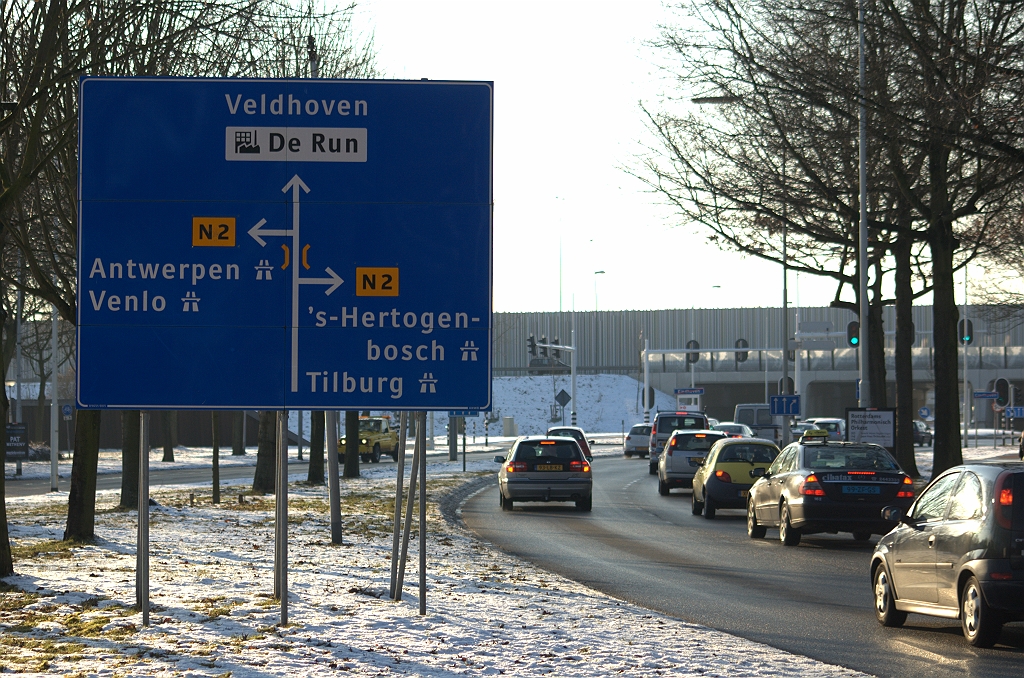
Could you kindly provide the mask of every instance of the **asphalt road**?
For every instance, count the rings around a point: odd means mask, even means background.
[[[1024,623],[1005,626],[999,646],[989,650],[974,649],[963,640],[958,622],[912,615],[903,629],[885,629],[876,622],[867,568],[873,545],[855,542],[849,535],[805,536],[799,548],[782,547],[773,529],[764,540],[750,540],[745,533],[745,512],[721,510],[714,521],[691,515],[689,490],[674,490],[668,498],[658,495],[656,477],[648,474],[648,460],[599,457],[595,461],[594,512],[578,513],[571,504],[517,504],[513,514],[500,511],[496,484],[470,499],[462,511],[466,524],[482,538],[537,565],[617,597],[663,613],[821,660],[882,676],[1020,676],[1024,659]]]

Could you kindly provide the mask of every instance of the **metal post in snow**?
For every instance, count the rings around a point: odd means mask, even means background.
[[[416,471],[420,457],[425,454],[425,418],[422,420],[418,411],[414,415],[416,426],[413,458],[411,466],[410,480],[403,532],[396,586],[393,600],[401,601],[411,528],[413,504],[416,497],[416,488],[417,476]]]
[[[331,527],[331,543],[338,545],[343,544],[343,535],[340,505],[340,488],[339,473],[340,473],[337,447],[339,438],[338,423],[339,418],[337,410],[329,410],[325,413],[326,417],[325,434],[328,459],[328,485]]]
[[[403,485],[408,422],[408,412],[401,411],[399,421],[399,435],[395,503],[393,541],[391,564],[390,593],[389,598],[395,601],[399,555]]]
[[[148,415],[145,411],[140,416],[140,434],[138,492],[138,510],[136,576],[136,606],[142,614],[142,626],[149,626],[150,620],[149,591],[149,465],[148,442]]]
[[[426,557],[426,535],[427,531],[426,518],[426,453],[420,455],[420,486],[419,509],[419,521],[418,525],[420,546],[419,551],[419,615],[426,615],[426,568],[427,564]],[[421,413],[421,417],[425,418],[425,413]]]
[[[275,513],[276,535],[275,562],[275,595],[280,601],[280,626],[286,626],[288,622],[288,588],[287,567],[288,563],[287,492],[288,475],[287,470],[287,443],[285,436],[287,432],[285,415],[285,411],[278,411],[277,416],[277,477],[275,485],[276,494]]]

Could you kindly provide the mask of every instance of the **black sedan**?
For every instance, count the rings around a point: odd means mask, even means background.
[[[878,541],[870,566],[877,620],[884,626],[901,626],[910,612],[960,620],[965,638],[975,646],[988,647],[997,642],[1004,622],[1024,619],[1024,466],[1018,463],[964,465],[952,468],[934,479],[907,513],[898,507],[883,508],[887,517],[900,520],[897,527]]]
[[[914,502],[913,482],[884,448],[871,444],[832,441],[808,431],[799,441],[788,446],[776,459],[763,477],[758,479],[751,488],[747,504],[747,527],[750,538],[763,538],[768,527],[778,527],[782,543],[791,547],[799,544],[802,534],[852,532],[856,540],[868,540],[872,534],[885,534],[896,525],[896,521],[883,519],[879,513],[884,506],[895,506],[906,510]]]

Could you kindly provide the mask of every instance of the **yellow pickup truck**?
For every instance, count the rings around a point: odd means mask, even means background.
[[[380,417],[359,417],[359,455],[362,462],[367,463],[378,463],[382,454],[389,454],[396,462],[398,458],[398,432],[391,425],[389,417],[384,416]],[[338,442],[338,451],[339,457],[343,462],[345,455],[346,437],[342,436]]]

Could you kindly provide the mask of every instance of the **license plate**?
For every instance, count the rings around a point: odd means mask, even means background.
[[[539,464],[535,466],[535,470],[540,471],[563,471],[563,466],[559,464]]]
[[[739,497],[744,498],[748,497],[750,491],[746,490],[739,490],[738,493]]]
[[[697,466],[701,465],[704,461],[704,457],[690,457],[689,459],[691,466]]]
[[[880,494],[880,487],[872,485],[843,485],[841,491],[845,494]]]

